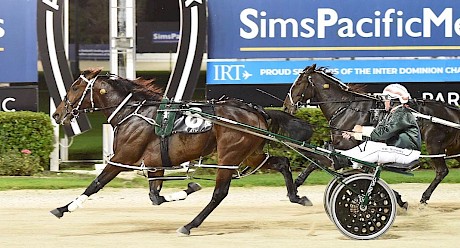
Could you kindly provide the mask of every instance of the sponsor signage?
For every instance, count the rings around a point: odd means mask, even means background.
[[[38,82],[37,69],[37,49],[36,22],[37,16],[36,14],[37,2],[32,0],[2,0],[0,3],[0,82],[6,82],[10,83],[21,82]]]
[[[31,111],[38,112],[38,86],[22,86],[24,87],[16,86],[11,86],[9,87],[0,87],[0,111],[6,112],[25,111]]]
[[[179,40],[180,36],[180,34],[179,32],[167,31],[160,31],[158,32],[153,32],[152,35],[152,43],[173,43],[177,44]]]
[[[305,67],[316,63],[318,67],[326,67],[337,77],[345,83],[373,83],[396,82],[458,82],[460,78],[460,60],[442,59],[432,60],[428,59],[406,60],[398,59],[400,60],[320,60],[284,61],[286,60],[240,61],[212,60],[207,63],[207,84],[290,84],[294,82],[298,75]]]
[[[460,1],[449,0],[436,2],[425,0],[416,1],[408,0],[352,0],[348,1],[334,0],[310,1],[298,0],[284,1],[276,0],[228,1],[208,0],[209,23],[207,84],[265,84],[292,83],[300,70],[314,63],[320,66],[328,67],[335,75],[345,82],[365,83],[416,82],[459,82],[460,48]]]
[[[381,57],[458,56],[460,48],[460,2],[455,0],[434,1],[428,0],[352,0],[348,1],[336,0],[309,1],[299,0],[282,1],[278,0],[235,0],[231,1],[209,0],[209,58],[219,59],[226,58],[296,58]]]
[[[237,98],[248,102],[252,102],[264,106],[281,106],[291,85],[292,84],[249,84],[245,85],[231,84],[223,84],[219,85],[215,84],[207,85],[207,95],[208,99],[218,99],[224,96]],[[443,101],[450,104],[460,105],[460,84],[456,83],[404,83],[404,85],[408,90],[413,98],[420,99],[432,99],[438,101]],[[374,83],[365,85],[365,92],[374,93],[380,93],[389,83]]]
[[[136,47],[138,53],[168,53],[175,52],[181,36],[180,31],[180,22],[141,22],[137,24],[136,37],[137,40]]]

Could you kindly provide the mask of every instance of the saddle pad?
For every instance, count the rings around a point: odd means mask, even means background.
[[[212,128],[212,122],[202,119],[199,114],[188,115],[184,115],[180,114],[182,115],[177,116],[174,122],[174,125],[172,133],[202,133],[208,131]],[[199,107],[195,106],[190,108],[191,109],[202,112],[203,111],[210,114],[214,114],[212,106],[201,106]]]

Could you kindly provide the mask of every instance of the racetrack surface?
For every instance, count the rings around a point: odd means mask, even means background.
[[[349,239],[340,233],[324,212],[322,200],[325,186],[301,186],[299,195],[306,195],[316,204],[312,207],[305,207],[288,202],[284,188],[231,188],[228,196],[200,227],[192,230],[190,236],[179,236],[175,233],[176,229],[192,220],[211,199],[212,188],[206,188],[190,196],[184,201],[166,203],[160,206],[152,206],[148,196],[148,189],[120,189],[106,188],[89,198],[82,208],[73,213],[67,213],[59,220],[48,212],[53,209],[65,205],[82,193],[84,189],[60,190],[34,190],[4,191],[0,192],[0,247],[109,247],[113,248],[120,247],[198,247],[203,248],[284,247],[364,247],[368,248],[385,247],[460,247],[460,184],[441,184],[426,207],[417,203],[427,184],[393,184],[392,188],[400,192],[410,205],[408,211],[398,210],[396,219],[391,229],[377,240],[363,241]],[[164,188],[164,194],[178,191]]]

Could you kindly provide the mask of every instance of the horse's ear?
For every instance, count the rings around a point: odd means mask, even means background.
[[[97,67],[99,68],[94,68],[89,70],[90,72],[88,76],[86,77],[89,78],[93,78],[100,74],[103,69],[103,67]]]
[[[312,65],[307,67],[305,70],[308,74],[309,73],[314,72],[316,68],[316,64],[312,64]]]

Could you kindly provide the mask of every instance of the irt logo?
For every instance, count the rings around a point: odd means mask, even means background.
[[[251,74],[245,70],[244,71],[245,67],[244,65],[214,65],[214,80],[218,81],[225,80],[229,80],[236,81],[245,80],[252,76],[252,74]]]

